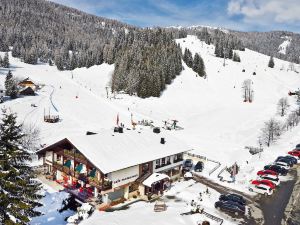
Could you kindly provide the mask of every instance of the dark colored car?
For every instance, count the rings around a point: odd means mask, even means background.
[[[183,167],[186,168],[192,168],[193,164],[192,160],[190,159],[186,159],[183,164]]]
[[[291,168],[294,164],[294,161],[288,158],[281,156],[280,156],[274,161],[277,162],[282,162],[287,163]]]
[[[289,171],[279,166],[275,165],[267,165],[263,168],[266,170],[271,170],[276,172],[280,175],[284,175],[283,176],[287,175],[288,172]]]
[[[295,148],[298,149],[300,149],[300,144],[297,144]]]
[[[245,213],[245,206],[243,206],[236,202],[232,201],[217,201],[215,204],[215,208],[216,208],[223,211],[233,213],[236,215],[244,215]]]
[[[197,172],[202,172],[204,167],[204,163],[200,161],[198,161],[194,167],[194,171]]]
[[[298,160],[294,157],[290,155],[287,155],[283,157],[290,159],[294,164],[296,164],[298,163]]]
[[[231,201],[239,203],[240,205],[244,205],[246,204],[246,200],[241,196],[236,194],[229,194],[225,195],[220,195],[219,200],[222,201]]]

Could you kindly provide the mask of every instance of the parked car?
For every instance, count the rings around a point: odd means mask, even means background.
[[[233,201],[238,203],[242,205],[245,205],[246,204],[246,200],[241,196],[236,194],[231,194],[223,195],[224,194],[220,195],[219,200],[222,201]]]
[[[280,156],[274,161],[277,162],[284,162],[289,163],[287,164],[291,167],[295,164],[297,164],[297,159],[293,158],[295,157],[284,156]]]
[[[263,168],[266,170],[272,170],[276,172],[280,175],[284,175],[283,176],[287,175],[288,171],[285,169],[277,165],[267,165]]]
[[[261,170],[257,172],[258,177],[259,176],[266,175],[271,175],[278,176],[278,173],[272,170]]]
[[[296,149],[291,150],[294,151],[300,152],[300,148],[296,148]]]
[[[294,156],[298,159],[300,159],[300,151],[296,150],[292,150],[294,151],[289,151],[288,154]]]
[[[300,149],[300,144],[297,144],[295,148],[298,149]]]
[[[190,171],[193,165],[193,161],[190,159],[186,159],[183,163],[183,172],[187,172]]]
[[[265,196],[269,196],[273,194],[273,192],[272,188],[268,187],[269,186],[261,185],[262,184],[258,185],[250,184],[249,189],[249,191],[254,192],[261,194],[264,194]]]
[[[287,155],[283,157],[290,159],[292,161],[293,161],[294,164],[298,164],[298,158],[294,156],[290,155]]]
[[[276,176],[272,175],[262,175],[264,176],[260,176],[259,179],[268,180],[275,184],[277,187],[280,183],[280,179]]]
[[[240,215],[244,215],[245,213],[245,206],[239,204],[239,203],[232,201],[217,201],[215,204],[215,208],[218,208],[216,209],[228,212],[233,213],[237,216]]]
[[[264,179],[257,179],[259,180],[254,180],[250,183],[254,185],[259,185],[261,184],[269,187],[273,189],[273,191],[276,187],[276,186],[272,181]]]
[[[287,170],[291,169],[290,168],[290,167],[287,163],[283,162],[279,162],[281,161],[277,162],[275,162],[271,164],[279,166]]]
[[[204,163],[202,161],[198,161],[194,167],[194,171],[197,172],[202,172],[204,167]]]

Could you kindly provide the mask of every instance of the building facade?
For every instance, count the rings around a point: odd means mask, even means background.
[[[46,171],[52,179],[63,185],[68,189],[76,191],[82,189],[87,190],[87,197],[98,197],[100,193],[103,202],[108,203],[122,198],[126,199],[140,195],[157,194],[163,191],[168,185],[170,181],[180,177],[184,152],[188,151],[187,147],[184,149],[180,146],[177,146],[182,149],[173,149],[179,142],[173,142],[167,149],[165,144],[154,144],[152,147],[139,150],[135,143],[127,140],[129,135],[119,134],[111,136],[114,141],[118,140],[119,145],[115,148],[111,148],[106,150],[104,146],[100,147],[102,141],[106,143],[109,136],[102,135],[98,135],[85,136],[79,143],[77,138],[66,138],[55,143],[43,149],[38,152],[39,157],[43,159],[43,164]],[[146,138],[150,141],[149,136],[154,135],[148,133]],[[128,154],[121,154],[121,152],[128,150]],[[123,146],[123,148],[117,150],[119,146]],[[94,147],[93,153],[91,155],[92,147]],[[161,177],[160,173],[166,175]],[[146,140],[141,138],[141,142]],[[81,200],[85,201],[84,196]],[[171,138],[167,139],[171,142]],[[112,141],[110,145],[114,145]],[[129,153],[132,149],[132,154]]]

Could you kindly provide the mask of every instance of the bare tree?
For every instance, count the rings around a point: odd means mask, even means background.
[[[251,102],[253,101],[254,92],[252,86],[253,83],[251,79],[247,79],[246,81],[245,79],[242,85],[242,95],[245,103],[246,102],[248,101]]]
[[[293,111],[293,112],[289,114],[287,119],[286,122],[287,130],[290,127],[294,127],[298,125],[300,121],[300,120],[299,116],[298,111]]]
[[[34,152],[39,148],[40,142],[40,130],[35,126],[31,124],[29,125],[23,125],[23,127],[22,127],[24,135],[22,139],[22,145],[32,152]]]
[[[265,126],[263,127],[261,131],[262,131],[261,137],[263,142],[269,147],[271,143],[275,142],[280,136],[282,131],[280,122],[276,121],[275,119],[271,118],[269,121],[265,122]]]
[[[288,70],[295,71],[295,64],[292,62],[290,62],[288,66]]]
[[[285,96],[284,98],[280,98],[277,105],[278,112],[283,118],[284,114],[285,116],[287,111],[290,106],[288,102],[288,100]]]

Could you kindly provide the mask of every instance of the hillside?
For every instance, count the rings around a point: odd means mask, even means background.
[[[20,120],[40,126],[45,143],[51,138],[56,138],[75,132],[83,133],[89,130],[98,130],[102,128],[111,128],[114,124],[117,113],[120,113],[121,120],[129,126],[131,113],[133,114],[135,120],[152,119],[159,126],[163,125],[162,121],[176,119],[185,130],[173,132],[177,136],[191,145],[196,152],[229,165],[237,160],[245,162],[250,156],[244,148],[248,145],[256,145],[258,137],[265,121],[272,117],[276,116],[276,105],[279,98],[287,96],[288,91],[297,89],[300,78],[298,74],[292,71],[280,70],[283,66],[288,69],[289,62],[275,59],[275,69],[267,68],[269,57],[260,54],[249,50],[239,52],[242,62],[238,63],[226,59],[226,66],[223,68],[223,59],[217,58],[213,55],[214,49],[212,45],[208,46],[193,36],[189,36],[185,39],[176,40],[183,48],[187,47],[194,53],[200,53],[205,62],[208,79],[199,78],[189,67],[184,66],[184,70],[164,92],[160,98],[141,99],[137,97],[122,94],[118,94],[115,99],[106,99],[106,89],[113,73],[113,65],[104,64],[100,66],[95,66],[88,69],[84,68],[74,70],[73,72],[67,71],[60,72],[56,68],[41,64],[37,66],[25,64],[16,59],[12,60],[13,75],[24,77],[28,76],[38,82],[45,85],[38,96],[22,98],[4,103],[5,107],[11,107],[13,111],[18,112]],[[245,79],[253,80],[254,100],[251,104],[243,102],[241,85]],[[51,113],[61,115],[62,121],[56,125],[50,124],[45,124],[42,120],[44,109],[48,110],[50,106]],[[294,98],[289,98],[291,109],[296,107]],[[35,109],[30,108],[30,103],[35,103],[39,106]],[[2,82],[6,72],[2,68]],[[256,71],[256,76],[251,74]],[[52,106],[50,99],[54,102]],[[242,72],[243,68],[247,72]]]
[[[76,68],[89,67],[104,63],[111,64],[115,63],[116,69],[112,78],[111,87],[114,91],[124,91],[130,94],[136,94],[140,97],[159,96],[162,90],[180,73],[182,69],[180,48],[176,45],[174,38],[180,35],[179,31],[170,32],[161,28],[145,29],[135,27],[117,21],[95,16],[70,8],[44,0],[16,0],[10,1],[6,0],[0,2],[0,51],[12,50],[12,56],[19,58],[24,62],[29,64],[48,63],[55,66],[60,70],[72,70]]]
[[[36,96],[19,98],[7,101],[1,105],[18,113],[19,122],[39,128],[41,136],[41,144],[49,144],[68,135],[80,134],[84,135],[88,131],[101,132],[102,129],[112,129],[116,122],[117,114],[126,127],[131,128],[131,115],[134,121],[152,120],[156,126],[163,126],[165,120],[170,121],[176,119],[183,130],[169,131],[178,138],[190,145],[194,149],[192,152],[220,162],[220,169],[237,162],[241,169],[237,177],[236,185],[221,183],[247,193],[247,181],[254,178],[256,170],[274,159],[278,155],[284,153],[297,143],[300,132],[299,127],[285,133],[277,143],[268,148],[260,155],[251,155],[244,147],[249,145],[257,147],[257,141],[265,122],[272,117],[284,122],[287,117],[281,118],[276,112],[276,104],[281,97],[286,97],[289,91],[297,90],[300,79],[299,74],[293,71],[287,71],[289,63],[275,58],[275,69],[267,68],[269,57],[250,50],[238,51],[241,58],[241,64],[227,59],[224,68],[222,59],[214,56],[214,46],[205,44],[194,36],[176,40],[184,49],[188,48],[193,54],[198,53],[203,57],[206,67],[207,79],[200,78],[189,68],[184,64],[184,69],[162,94],[160,98],[153,97],[145,99],[120,93],[115,96],[109,92],[108,99],[106,89],[109,85],[114,69],[114,65],[104,64],[87,68],[79,68],[72,71],[60,71],[55,67],[40,63],[36,65],[27,64],[16,58],[10,57],[12,73],[19,78],[29,77],[43,87]],[[243,102],[242,93],[242,84],[245,79],[253,80],[254,100],[251,104]],[[61,121],[55,125],[43,122],[43,115],[50,112],[51,115],[59,115]],[[212,167],[207,161],[203,175],[219,182],[216,176],[219,170],[209,177],[208,172]],[[0,80],[2,85],[8,69],[0,68]],[[295,98],[289,97],[290,108],[289,112],[297,107]],[[139,125],[137,129],[148,129]],[[38,107],[31,107],[33,103]],[[299,70],[298,64],[295,70]]]
[[[243,32],[235,30],[218,27],[212,27],[200,25],[199,26],[181,27],[173,27],[167,28],[173,30],[180,30],[185,32],[191,35],[196,35],[200,37],[203,30],[208,31],[212,39],[215,39],[214,34],[216,30],[220,31],[228,36],[233,36],[241,42],[243,46],[254,51],[267,55],[277,57],[277,58],[289,61],[300,64],[299,58],[300,54],[300,34],[292,32],[286,31],[280,31],[258,32]],[[280,50],[283,43],[287,43],[285,45],[284,51]]]

